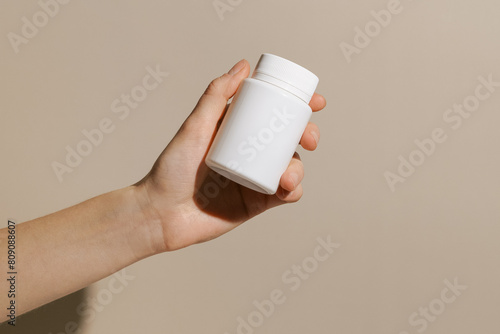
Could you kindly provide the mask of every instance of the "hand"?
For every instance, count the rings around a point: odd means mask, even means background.
[[[229,99],[234,95],[241,81],[249,76],[250,66],[246,60],[241,60],[229,72],[211,82],[194,109],[172,140],[157,160],[152,169],[145,178],[135,185],[141,206],[145,212],[151,233],[151,245],[157,252],[170,251],[215,238],[229,231],[245,221],[273,207],[286,203],[299,201],[303,193],[301,182],[304,175],[303,165],[297,152],[281,178],[279,189],[275,195],[268,195],[256,192],[229,180],[212,171],[205,165],[204,160],[215,135],[218,125],[221,120]],[[317,148],[319,137],[319,128],[313,123],[309,123],[302,136],[300,143],[304,149],[312,151]],[[327,101],[320,95],[314,94],[310,104],[313,111],[319,111],[325,107]]]

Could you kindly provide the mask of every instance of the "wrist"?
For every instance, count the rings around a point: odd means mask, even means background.
[[[164,250],[162,239],[162,229],[155,214],[150,208],[149,199],[142,186],[138,185],[132,185],[116,191],[119,197],[118,220],[123,226],[127,241],[135,256],[137,261],[147,257],[163,252]]]

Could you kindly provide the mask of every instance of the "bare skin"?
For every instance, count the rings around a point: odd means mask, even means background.
[[[235,93],[241,81],[249,75],[250,67],[246,60],[241,60],[227,73],[211,82],[194,109],[172,140],[158,158],[151,171],[137,184],[104,194],[58,212],[17,225],[16,230],[16,246],[19,261],[16,270],[21,279],[17,282],[16,309],[17,316],[76,291],[112,274],[137,261],[156,254],[175,250],[218,237],[251,218],[275,206],[298,201],[304,193],[301,184],[304,174],[304,166],[296,153],[280,181],[280,187],[275,195],[261,194],[219,177],[204,164],[204,160],[228,101]],[[221,185],[217,196],[204,205],[198,199],[199,191],[207,180],[213,180],[218,177]],[[319,138],[319,128],[313,123],[309,123],[304,132],[300,144],[304,149],[312,151],[316,149]],[[0,261],[6,268],[8,231],[5,227],[0,232]],[[321,95],[315,94],[309,104],[314,112],[325,108],[326,102]],[[8,306],[8,281],[0,280],[0,305]]]

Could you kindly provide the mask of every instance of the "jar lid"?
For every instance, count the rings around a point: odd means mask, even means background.
[[[252,76],[252,78],[264,81],[277,86],[295,95],[307,103],[309,103],[315,91],[319,81],[317,76],[305,68],[290,61],[275,55],[264,53],[261,56]]]

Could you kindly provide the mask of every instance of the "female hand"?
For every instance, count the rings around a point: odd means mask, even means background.
[[[196,106],[167,147],[162,153],[147,176],[135,185],[139,196],[139,201],[151,224],[152,247],[158,252],[170,251],[215,238],[227,232],[247,220],[275,206],[297,201],[301,198],[303,191],[301,183],[304,175],[304,167],[297,152],[281,178],[279,189],[275,195],[267,195],[248,189],[221,176],[209,169],[204,162],[205,157],[212,142],[229,100],[235,93],[242,80],[248,77],[250,70],[247,60],[241,60],[227,73],[211,82]],[[300,143],[304,149],[312,151],[317,148],[319,137],[319,128],[313,123],[309,123],[302,136]],[[314,94],[310,104],[313,111],[319,111],[325,107],[327,101],[320,95]]]

